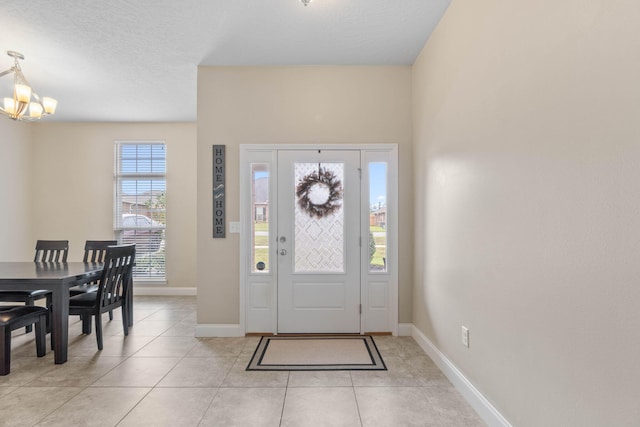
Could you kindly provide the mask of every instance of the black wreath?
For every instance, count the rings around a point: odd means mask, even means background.
[[[333,213],[342,206],[339,202],[342,198],[343,191],[341,182],[333,172],[325,169],[319,168],[319,170],[306,175],[298,184],[296,188],[296,194],[298,198],[298,206],[312,217],[322,218]],[[329,197],[325,203],[318,205],[311,202],[309,198],[309,193],[312,187],[319,184],[326,185],[329,189]]]

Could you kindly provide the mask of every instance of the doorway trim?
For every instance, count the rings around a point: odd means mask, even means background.
[[[362,168],[360,213],[361,217],[361,247],[360,302],[362,309],[360,333],[385,332],[398,336],[398,144],[240,144],[240,195],[240,287],[239,291],[240,329],[244,333],[277,333],[277,263],[270,261],[269,272],[255,272],[252,263],[252,190],[251,165],[257,163],[269,165],[269,200],[277,200],[277,154],[279,150],[360,150]],[[372,162],[385,162],[387,166],[387,216],[386,227],[387,233],[386,271],[370,271],[368,245],[370,204],[369,200],[368,165]],[[276,231],[277,206],[269,206],[269,260],[276,260]]]

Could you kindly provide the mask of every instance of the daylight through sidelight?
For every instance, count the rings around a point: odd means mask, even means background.
[[[368,164],[369,177],[369,271],[374,272],[386,272],[387,270],[387,195],[387,162],[373,162]]]

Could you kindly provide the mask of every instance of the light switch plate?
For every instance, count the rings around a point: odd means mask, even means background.
[[[240,224],[240,222],[236,222],[233,221],[229,222],[229,233],[240,233],[241,229]]]

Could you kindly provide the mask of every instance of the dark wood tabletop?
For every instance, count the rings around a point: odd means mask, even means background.
[[[57,263],[55,262],[0,262],[0,281],[11,281],[12,283],[24,281],[31,282],[43,280],[79,279],[87,275],[94,276],[97,269],[101,271],[104,264],[96,263],[72,262]]]

